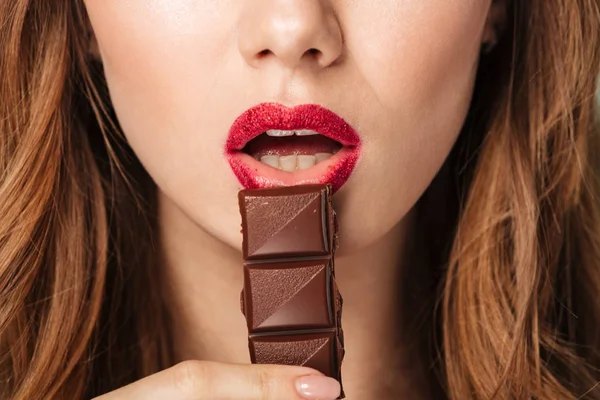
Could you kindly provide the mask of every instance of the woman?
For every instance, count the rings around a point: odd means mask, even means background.
[[[600,302],[600,208],[596,162],[600,156],[594,95],[600,64],[600,6],[597,0],[463,0],[349,1],[285,0],[227,1],[193,0],[16,0],[0,2],[0,369],[2,398],[21,399],[251,399],[334,399],[340,385],[309,368],[249,365],[245,323],[238,304],[242,281],[237,193],[241,188],[328,181],[336,188],[334,200],[341,226],[336,280],[344,297],[345,358],[342,375],[347,399],[600,399]],[[348,125],[353,144],[314,129],[302,133],[302,120],[329,129],[336,124]],[[270,132],[260,132],[268,119],[275,121]]]

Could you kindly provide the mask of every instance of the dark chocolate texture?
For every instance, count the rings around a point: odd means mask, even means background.
[[[241,294],[240,305],[247,321],[251,362],[308,366],[341,381],[341,364],[344,353],[341,319],[342,299],[336,284],[334,274],[334,253],[337,246],[337,223],[331,202],[331,188],[327,185],[308,185],[283,188],[240,191],[239,196],[240,210],[242,217],[244,268],[244,288]]]
[[[252,362],[256,362],[272,364],[299,365],[316,369],[328,376],[335,377],[339,376],[339,366],[336,359],[337,345],[337,336],[334,328],[324,332],[282,335],[263,336],[255,335],[250,336],[250,346]]]
[[[334,217],[328,215],[327,190],[322,185],[320,190],[314,185],[284,188],[272,189],[247,190],[240,192],[240,210],[242,215],[243,255],[245,260],[298,258],[312,256],[327,256],[331,255],[332,232],[329,228],[334,222],[327,220]]]
[[[331,271],[327,260],[316,260],[314,261],[298,261],[273,263],[247,264],[244,267],[245,282],[244,303],[248,305],[246,315],[249,331],[256,332],[277,329],[291,330],[313,328],[327,328],[334,324],[334,310],[329,305],[328,297],[329,293],[327,281]]]

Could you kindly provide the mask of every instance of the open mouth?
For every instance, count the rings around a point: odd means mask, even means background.
[[[313,130],[303,129],[305,130],[268,130],[250,141],[241,151],[251,156],[262,163],[282,171],[291,172],[298,170],[306,170],[324,161],[329,159],[342,148],[342,144],[334,140],[324,136]]]
[[[274,103],[263,103],[248,110],[238,117],[231,127],[225,149],[225,154],[234,173],[243,187],[252,189],[315,183],[330,183],[336,192],[349,178],[359,157],[361,141],[354,129],[341,118],[331,111],[317,105],[309,104],[290,108]]]

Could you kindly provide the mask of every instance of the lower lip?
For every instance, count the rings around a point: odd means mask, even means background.
[[[251,156],[240,151],[230,152],[227,156],[230,165],[239,182],[247,189],[253,189],[310,184],[331,184],[334,192],[340,189],[349,178],[359,157],[359,147],[343,147],[338,152],[329,158],[305,170],[300,170],[289,172],[276,169],[257,160]]]

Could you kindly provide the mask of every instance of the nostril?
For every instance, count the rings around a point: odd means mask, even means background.
[[[321,55],[321,51],[319,49],[315,48],[311,48],[307,50],[306,50],[304,54],[312,58],[317,58]],[[259,59],[259,60],[269,56],[274,55],[274,53],[269,49],[264,49],[256,54],[256,58]]]

